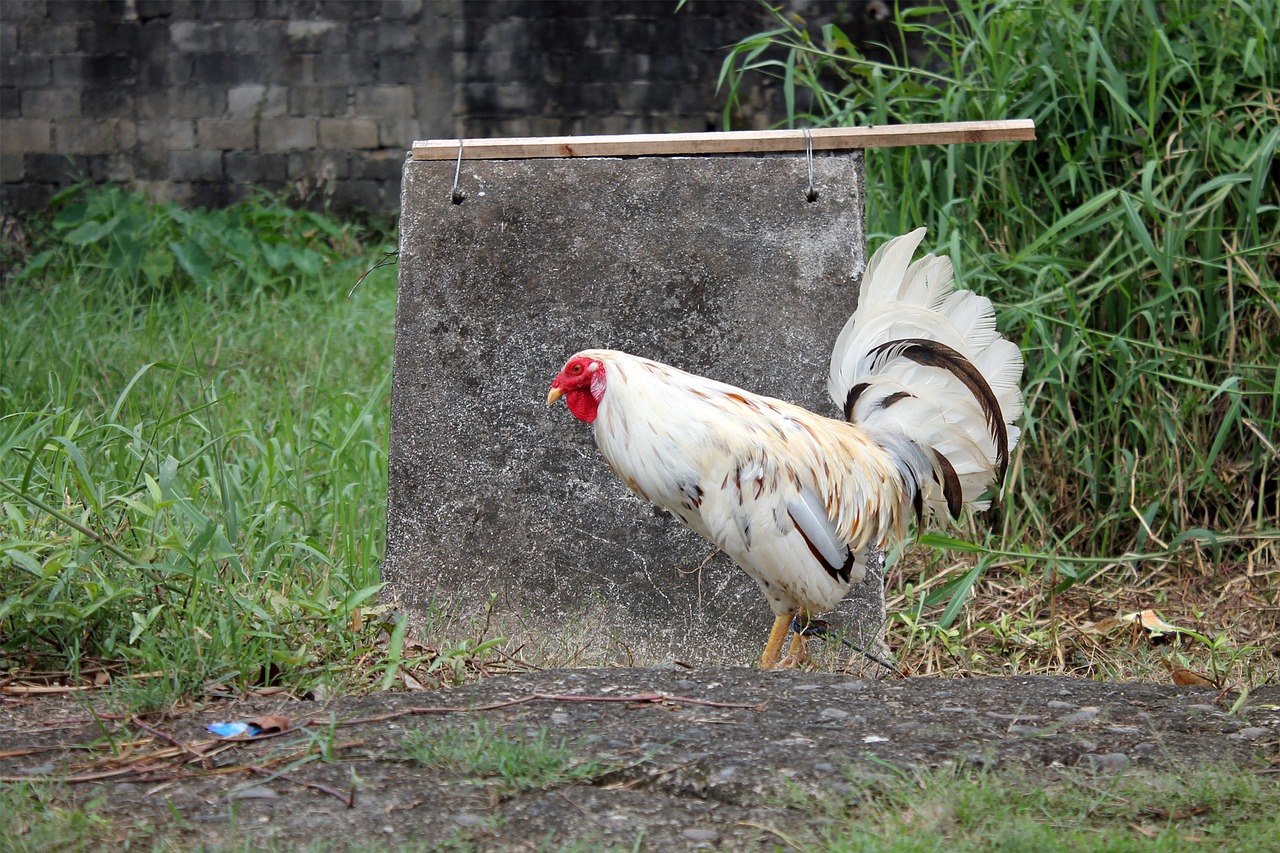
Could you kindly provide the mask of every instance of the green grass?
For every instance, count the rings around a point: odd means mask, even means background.
[[[882,774],[850,774],[827,795],[799,791],[767,810],[768,820],[751,824],[779,849],[845,851],[1108,851],[1112,853],[1193,850],[1249,853],[1273,849],[1280,834],[1280,789],[1274,781],[1235,769],[1209,767],[1177,774],[1134,772],[1112,775],[1060,770],[1031,778],[1022,770],[905,773],[886,766]],[[558,785],[586,782],[599,772],[588,765],[575,765],[563,744],[551,744],[544,731],[531,738],[514,738],[490,730],[467,732],[436,728],[417,731],[410,739],[412,756],[426,765],[495,786],[505,797]],[[101,814],[102,801],[76,806],[63,804],[63,791],[52,785],[0,787],[0,821],[8,828],[0,847],[17,851],[96,849],[107,839],[117,847],[128,842],[133,849],[172,849],[172,837],[163,825],[124,822]],[[453,838],[424,842],[422,849],[490,849],[492,842],[463,831]],[[243,840],[199,846],[199,850],[296,849],[292,846],[247,835]],[[297,849],[382,849],[353,839],[347,844],[313,843]],[[548,839],[537,850],[591,850],[584,841],[557,843]],[[644,830],[637,827],[637,850]]]
[[[1264,651],[1280,598],[1272,568],[1280,563],[1280,213],[1280,3],[1229,3],[958,2],[953,13],[901,10],[902,29],[922,33],[934,54],[930,72],[863,60],[835,25],[813,32],[790,18],[730,50],[723,77],[731,90],[749,73],[779,76],[797,124],[918,122],[1033,117],[1039,142],[868,151],[868,210],[872,242],[926,223],[930,245],[953,256],[963,282],[999,301],[1002,325],[1025,351],[1028,407],[1007,490],[984,525],[921,541],[961,557],[956,564],[908,553],[891,579],[892,643],[915,657],[972,670],[1063,671],[1060,606],[1096,616],[1193,594],[1219,611],[1168,614],[1197,633],[1180,635],[1177,654],[1204,653],[1250,685],[1277,677]],[[346,301],[352,282],[393,244],[390,235],[262,198],[221,211],[188,211],[109,187],[71,191],[25,225],[29,253],[6,244],[0,311],[0,672],[109,676],[123,705],[154,708],[220,684],[235,693],[263,686],[394,686],[406,666],[453,682],[469,676],[495,641],[425,649],[376,617],[385,524],[387,415],[395,277],[382,269]],[[1095,662],[1065,669],[1122,678],[1128,662]],[[1133,671],[1160,676],[1159,661],[1133,657]]]
[[[959,0],[952,9],[897,9],[899,27],[922,38],[932,60],[929,71],[864,59],[836,24],[813,28],[779,10],[775,29],[746,38],[728,52],[721,79],[732,94],[753,74],[778,78],[796,126],[1034,118],[1038,142],[871,150],[866,153],[870,242],[927,224],[927,244],[953,256],[960,281],[998,301],[1001,325],[1026,354],[1024,434],[990,530],[962,534],[979,543],[980,570],[964,569],[929,602],[948,607],[948,622],[989,567],[999,564],[1059,593],[1098,576],[1105,586],[1150,582],[1155,566],[1237,573],[1280,563],[1280,161],[1280,4],[1269,2],[985,2]],[[949,550],[965,546],[952,537],[924,541]],[[1275,605],[1275,583],[1262,578],[1261,596]]]
[[[378,654],[376,625],[359,612],[375,606],[385,526],[386,442],[395,277],[383,271],[369,277],[349,303],[345,293],[389,238],[266,199],[218,212],[186,211],[109,188],[72,194],[51,222],[30,224],[34,255],[0,292],[5,328],[0,358],[0,627],[7,663],[37,670],[78,672],[92,660],[123,661],[119,674],[159,673],[145,679],[117,679],[129,704],[160,705],[217,681],[235,692],[270,683],[303,689],[320,682],[346,683],[358,663]]]
[[[1280,788],[1254,775],[1224,768],[1205,768],[1182,775],[1134,773],[1112,775],[1059,771],[1055,778],[1036,782],[1020,771],[903,774],[890,769],[877,778],[850,776],[847,794],[814,800],[809,794],[788,805],[810,812],[810,820],[787,838],[793,848],[840,852],[879,851],[1106,851],[1113,853],[1186,850],[1249,851],[1272,849],[1280,832]]]
[[[34,785],[0,785],[0,824],[6,828],[0,840],[0,850],[24,851],[65,850],[84,850],[111,836],[114,828],[112,822],[107,818],[95,813],[97,804],[90,804],[82,808],[62,804],[63,792],[55,786]]]
[[[413,731],[405,738],[405,749],[410,758],[423,766],[454,774],[461,779],[489,784],[506,793],[547,788],[559,785],[589,781],[605,772],[605,765],[594,760],[578,760],[573,748],[563,739],[555,741],[545,726],[531,734],[513,735],[489,724],[482,718],[476,718],[468,729],[462,730],[441,725]]]

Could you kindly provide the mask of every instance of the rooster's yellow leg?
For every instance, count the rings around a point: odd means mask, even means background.
[[[807,649],[807,636],[797,632],[793,637],[791,645],[787,656],[779,662],[776,668],[783,669],[798,669],[809,660]]]
[[[791,626],[794,613],[787,613],[776,617],[758,667],[763,670],[774,669],[778,663],[783,643]]]

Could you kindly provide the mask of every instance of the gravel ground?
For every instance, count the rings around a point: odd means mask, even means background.
[[[104,847],[118,843],[118,836],[150,832],[176,845],[275,842],[286,850],[318,841],[328,848],[402,849],[413,844],[502,850],[631,848],[642,837],[644,850],[747,849],[779,845],[774,829],[804,826],[804,796],[846,791],[860,778],[902,769],[956,766],[1025,768],[1030,784],[1070,767],[1101,774],[1222,762],[1275,769],[1280,758],[1280,687],[1260,687],[1234,715],[1214,690],[1145,683],[1108,683],[1063,677],[867,680],[838,675],[750,670],[595,669],[546,671],[499,677],[443,692],[340,697],[324,703],[273,697],[215,703],[175,715],[94,720],[84,697],[7,698],[0,708],[0,750],[5,780],[62,779],[57,796],[111,819]],[[490,739],[527,738],[543,730],[572,753],[569,772],[595,761],[590,777],[515,790],[500,775],[478,776],[474,767],[424,765],[411,759],[405,741],[415,730],[425,729],[428,744],[472,731],[481,717]],[[205,724],[267,714],[287,716],[289,729],[275,736],[240,742],[214,742]]]

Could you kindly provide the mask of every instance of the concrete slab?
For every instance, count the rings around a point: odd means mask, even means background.
[[[693,533],[631,495],[600,458],[589,427],[544,404],[547,388],[569,354],[590,346],[623,349],[838,417],[824,390],[829,349],[856,301],[856,282],[866,264],[862,152],[815,155],[816,202],[806,201],[807,169],[805,155],[463,161],[459,184],[466,201],[451,203],[455,163],[407,161],[404,169],[393,392],[387,553],[383,571],[389,598],[413,613],[453,616],[460,637],[487,618],[489,630],[585,663],[647,664],[673,657],[688,661],[750,664],[756,662],[772,615],[753,581]],[[878,573],[843,604],[834,621],[867,639],[884,619],[882,581]]]

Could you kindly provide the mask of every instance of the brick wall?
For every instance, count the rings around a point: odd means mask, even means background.
[[[254,185],[293,192],[301,199],[340,207],[395,211],[402,160],[413,139],[462,136],[506,136],[706,130],[720,126],[715,83],[726,45],[768,24],[752,0],[693,0],[677,14],[675,0],[0,0],[0,203],[7,209],[39,208],[57,190],[78,179],[121,182],[185,203],[220,205],[243,198]],[[792,3],[810,14],[831,13],[843,5],[832,0]],[[760,127],[777,118],[765,98],[754,120]]]

